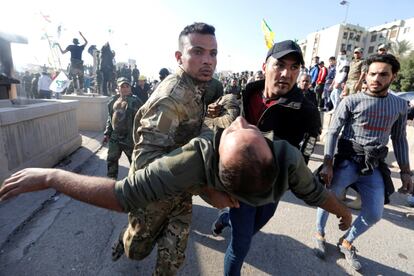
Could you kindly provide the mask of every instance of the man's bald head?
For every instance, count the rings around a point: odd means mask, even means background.
[[[248,124],[244,118],[238,117],[223,133],[221,138],[219,150],[220,157],[219,170],[219,175],[220,179],[227,190],[235,194],[260,194],[266,192],[272,187],[276,173],[276,168],[274,162],[273,155],[270,148],[262,134],[255,126]]]

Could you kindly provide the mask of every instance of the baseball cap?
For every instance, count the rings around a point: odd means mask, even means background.
[[[140,75],[138,79],[139,80],[143,81],[141,80],[147,80],[146,76],[142,75]]]
[[[77,38],[73,38],[73,43],[77,45],[80,44],[78,39]]]
[[[131,85],[128,79],[124,77],[121,77],[117,79],[117,85],[120,86],[125,83],[129,85],[130,87]]]
[[[284,40],[286,41],[279,42],[274,44],[270,49],[267,54],[266,60],[271,56],[277,59],[279,59],[291,53],[296,53],[298,56],[299,60],[301,64],[305,64],[304,63],[302,52],[299,46],[294,41],[290,40]]]
[[[378,47],[378,50],[382,49],[386,49],[385,50],[389,48],[384,44],[380,44]]]
[[[356,52],[363,53],[363,52],[362,48],[359,47],[354,49],[354,54]]]

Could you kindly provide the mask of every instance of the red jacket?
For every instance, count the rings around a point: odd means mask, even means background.
[[[326,67],[324,65],[322,68],[321,66],[318,74],[318,77],[316,83],[317,84],[323,84],[325,83],[328,71]]]

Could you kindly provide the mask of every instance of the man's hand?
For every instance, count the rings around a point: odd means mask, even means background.
[[[401,176],[400,177],[402,182],[402,187],[397,191],[400,193],[407,194],[405,193],[413,194],[414,190],[413,184],[412,181],[411,174],[409,173],[403,173],[399,175]]]
[[[319,174],[327,188],[329,188],[330,187],[333,176],[333,168],[331,164],[325,164],[325,162],[322,168],[322,169]]]
[[[104,137],[102,141],[102,144],[105,145],[107,144],[109,140],[109,136],[108,135],[104,135]]]
[[[222,105],[215,103],[211,103],[213,104],[208,105],[207,112],[207,117],[209,117],[214,118],[219,116],[221,112],[222,108]]]
[[[230,195],[225,192],[218,191],[212,188],[208,187],[204,188],[202,193],[206,195],[208,198],[207,204],[208,203],[214,207],[220,209],[227,207],[234,208],[239,208],[239,204],[238,200],[234,198]]]
[[[30,192],[42,190],[49,188],[48,181],[48,176],[52,171],[52,169],[31,168],[29,169],[25,169],[17,172],[4,181],[3,185],[0,189],[0,202],[16,196],[20,194]]]
[[[347,230],[351,225],[352,223],[352,215],[350,211],[348,209],[347,212],[343,215],[341,216],[337,215],[337,216],[340,220],[339,225],[339,229],[343,231]]]

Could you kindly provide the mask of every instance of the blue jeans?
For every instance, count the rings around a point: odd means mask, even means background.
[[[331,93],[330,96],[331,101],[333,105],[333,111],[338,106],[341,100],[340,96],[342,92],[342,89],[338,88],[334,88]]]
[[[225,254],[224,263],[224,275],[240,275],[240,271],[246,256],[250,248],[252,237],[268,222],[275,212],[278,203],[272,203],[258,207],[254,207],[240,202],[240,208],[230,208],[231,239]]]
[[[359,236],[381,219],[384,206],[384,184],[382,176],[378,169],[374,169],[373,174],[366,176],[360,176],[358,170],[357,162],[346,160],[336,166],[334,169],[334,173],[330,189],[338,198],[345,188],[354,183],[355,183],[361,196],[362,207],[359,216],[354,221],[349,230],[345,233],[344,238],[351,243]],[[329,213],[318,207],[316,221],[317,230],[321,235],[325,235],[325,228]]]

